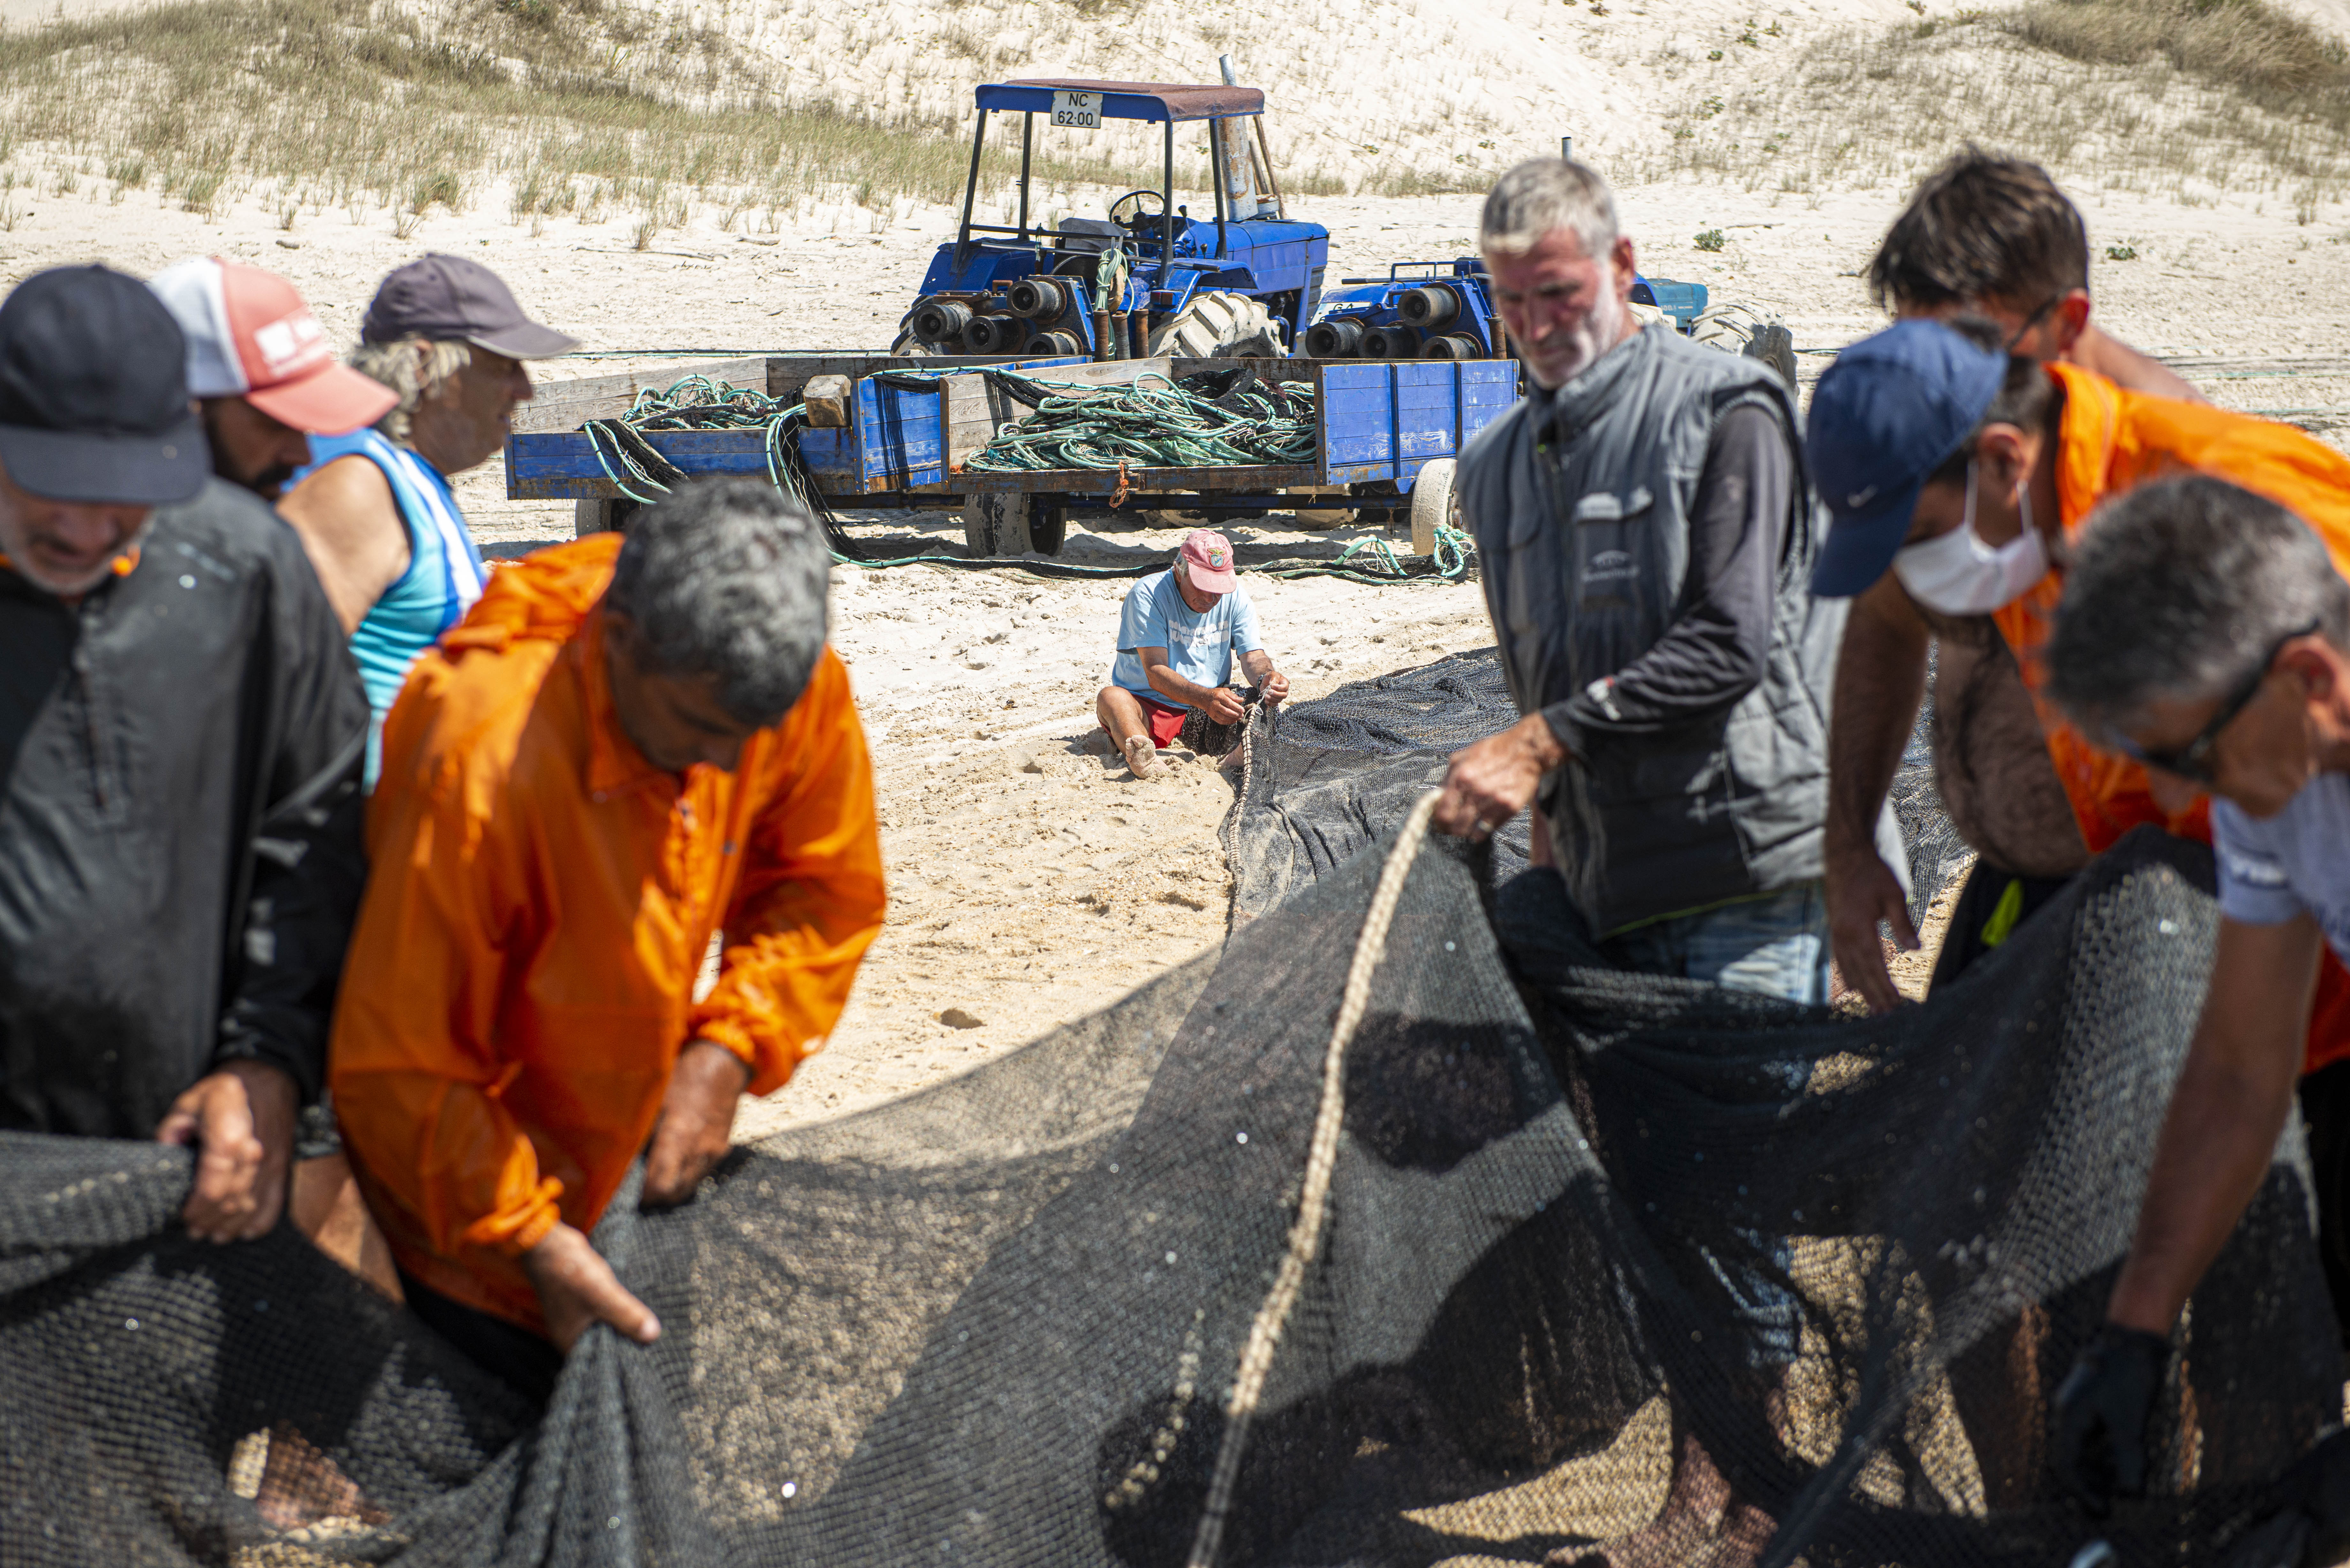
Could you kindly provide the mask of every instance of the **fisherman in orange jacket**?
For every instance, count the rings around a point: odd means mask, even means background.
[[[2099,502],[2158,479],[2199,472],[2224,479],[2288,508],[2311,528],[2339,570],[2350,575],[2350,459],[2293,428],[2225,410],[2126,390],[2080,367],[2011,357],[1996,327],[1963,319],[1950,325],[1908,320],[1844,351],[1814,398],[1808,446],[1820,492],[1836,515],[1814,577],[1816,594],[1856,597],[1842,649],[1831,721],[1827,892],[1837,960],[1847,980],[1877,1007],[1894,1000],[1876,931],[1880,918],[1915,946],[1898,887],[1866,836],[1917,714],[1929,637],[1942,639],[1936,681],[1936,762],[1954,825],[1981,854],[1952,915],[1935,985],[2009,934],[2092,856],[2148,822],[2208,843],[2212,834],[2199,786],[2099,749],[2041,698],[2047,643],[2073,540]],[[2350,977],[2330,954],[2322,964],[2306,1033],[2301,1097],[2317,1176],[2321,1251],[2336,1311],[2350,1344]],[[1995,628],[1988,651],[1963,667],[1952,661],[1977,627]],[[2014,846],[2051,857],[2054,865],[2018,866]],[[2022,722],[1996,722],[2001,701],[2021,712]]]
[[[2037,695],[2045,675],[2038,660],[2061,590],[2068,541],[2100,501],[2153,479],[2198,472],[2227,479],[2293,510],[2350,572],[2350,460],[2298,430],[2242,414],[2127,390],[2081,367],[2011,356],[1988,322],[1907,320],[1844,351],[1814,397],[1808,443],[1818,485],[1835,519],[1813,579],[1815,594],[1853,597],[1832,714],[1827,888],[1838,963],[1846,980],[1878,1011],[1896,1001],[1875,934],[1880,918],[1914,947],[1898,887],[1868,834],[1917,711],[1929,639],[1942,639],[1946,663],[1937,677],[1937,763],[1955,826],[1981,856],[1947,938],[1972,956],[1995,943],[2092,857],[2142,823],[2210,841],[2207,808],[2191,783],[2153,779],[2139,763],[2099,751]],[[2350,989],[2337,967],[2322,991],[2308,1068],[2350,1056]],[[2003,671],[2033,721],[2022,727],[2028,754],[2003,758],[1986,714],[2002,700],[1995,678]],[[1948,656],[1974,624],[1996,632],[1997,649],[1954,680]],[[2029,867],[2001,852],[2002,839],[2042,858]],[[1946,958],[1936,982],[1956,976]]]
[[[660,1329],[587,1239],[650,1136],[643,1194],[649,1208],[684,1201],[725,1150],[739,1095],[773,1093],[834,1026],[885,909],[868,755],[842,661],[826,646],[828,553],[815,523],[764,485],[721,481],[682,490],[614,534],[549,549],[497,573],[473,610],[417,666],[389,717],[368,832],[372,870],[345,970],[330,1051],[330,1082],[350,1159],[418,1315],[478,1362],[543,1402],[572,1343],[597,1320],[648,1343]],[[716,985],[697,1001],[695,981],[715,932],[725,944]]]

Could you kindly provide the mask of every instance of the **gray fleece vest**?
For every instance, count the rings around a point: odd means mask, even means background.
[[[1715,422],[1733,406],[1768,408],[1788,431],[1796,469],[1766,668],[1760,682],[1724,716],[1656,734],[1592,732],[1585,755],[1545,776],[1538,798],[1576,903],[1597,933],[1798,885],[1820,876],[1827,791],[1826,720],[1845,601],[1813,599],[1806,584],[1825,525],[1803,464],[1800,414],[1786,386],[1762,363],[1692,344],[1661,324],[1635,335],[1556,393],[1526,398],[1479,435],[1459,462],[1462,507],[1478,545],[1486,597],[1513,694],[1523,713],[1559,704],[1630,664],[1657,641],[1679,613],[1696,493]]]

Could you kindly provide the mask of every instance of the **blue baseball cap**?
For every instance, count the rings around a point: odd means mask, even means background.
[[[1885,574],[1904,541],[1923,482],[1960,446],[1989,409],[2006,376],[2008,358],[1934,320],[1910,318],[1844,349],[1817,386],[1807,423],[1806,452],[1817,492],[1832,514],[1832,526],[1813,569],[1811,590],[1821,597],[1848,597],[1865,591]]]
[[[183,334],[172,316],[143,282],[99,265],[57,267],[30,275],[0,301],[0,462],[11,482],[32,494],[63,502],[151,506],[184,502],[199,493],[211,472],[210,449],[188,399]]]

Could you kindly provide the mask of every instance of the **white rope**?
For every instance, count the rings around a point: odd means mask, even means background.
[[[1371,981],[1384,956],[1387,935],[1408,877],[1425,836],[1440,792],[1430,789],[1418,798],[1385,862],[1358,937],[1326,1055],[1321,1096],[1308,1153],[1299,1207],[1275,1280],[1254,1320],[1237,1371],[1211,1488],[1188,1562],[1188,1568],[1213,1568],[1236,1483],[1244,1444],[1287,1320],[1302,1291],[1323,1233],[1344,1114],[1344,1058],[1367,1006]]]

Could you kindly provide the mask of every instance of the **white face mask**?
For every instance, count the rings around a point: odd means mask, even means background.
[[[2027,483],[2020,483],[2015,493],[2022,522],[2018,538],[1996,548],[1985,544],[1975,530],[1977,464],[1969,462],[1965,503],[1960,525],[1933,539],[1903,546],[1894,556],[1893,568],[1913,598],[1929,609],[1951,616],[1987,615],[2022,597],[2049,571],[2051,564],[2043,536],[2033,524]]]

